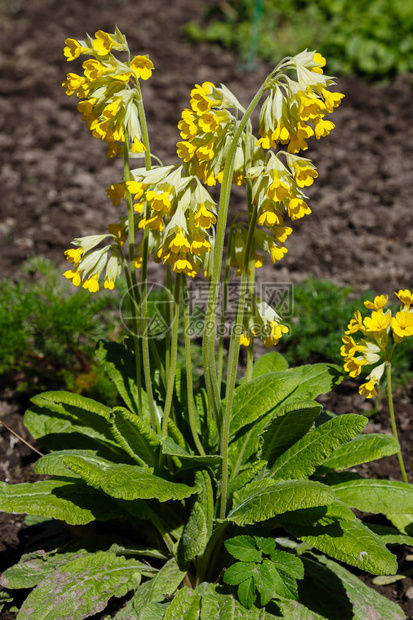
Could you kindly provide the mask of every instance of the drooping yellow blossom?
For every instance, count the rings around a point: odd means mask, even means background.
[[[328,135],[335,126],[331,121],[320,118],[316,120],[314,124],[315,132],[316,139],[319,139]]]
[[[88,52],[88,48],[83,46],[76,40],[68,37],[65,41],[65,46],[63,52],[68,61],[72,61],[78,58],[83,52]]]
[[[126,191],[124,183],[113,183],[109,188],[105,190],[107,195],[112,201],[115,206],[119,205],[122,200],[126,198]]]
[[[365,317],[363,321],[364,326],[366,332],[380,332],[386,330],[390,326],[391,320],[391,314],[388,310],[385,314],[382,309],[375,311],[373,311],[371,317]]]
[[[354,315],[354,319],[351,319],[345,332],[346,336],[347,335],[355,333],[360,330],[364,332],[365,328],[363,324],[363,319],[361,314],[360,311],[356,311]]]
[[[81,258],[84,251],[84,247],[80,247],[75,249],[71,248],[65,251],[64,253],[68,261],[76,266],[80,261]]]
[[[194,219],[195,226],[200,227],[204,229],[208,229],[209,228],[216,223],[216,216],[207,209],[203,203],[195,214]]]
[[[288,249],[284,247],[280,246],[273,245],[270,250],[270,254],[271,260],[274,263],[282,259],[284,255],[288,252]]]
[[[314,179],[318,177],[318,173],[316,169],[312,166],[307,165],[298,161],[294,162],[295,180],[299,188],[312,185]]]
[[[98,276],[97,274],[93,274],[93,275],[89,277],[82,283],[82,287],[88,290],[92,293],[97,292],[98,292],[100,287],[99,284]]]
[[[93,48],[99,56],[105,56],[110,53],[111,49],[115,44],[115,42],[109,33],[100,30],[95,33],[95,38],[92,43]]]
[[[387,304],[388,300],[388,295],[381,295],[375,297],[373,303],[369,300],[364,301],[364,306],[369,309],[374,310],[379,310],[383,308]]]
[[[303,217],[306,215],[311,213],[311,209],[310,209],[305,201],[299,198],[294,198],[289,201],[288,206],[288,214],[292,221],[294,221]]]
[[[252,340],[252,336],[251,335],[242,333],[240,337],[240,345],[243,346],[247,347],[251,344]]]
[[[331,92],[323,88],[322,94],[324,98],[324,102],[328,113],[332,113],[334,109],[340,105],[341,101],[345,95],[341,93],[335,92]]]
[[[75,270],[68,270],[63,273],[64,277],[71,281],[74,286],[79,287],[81,283],[81,274],[79,271]]]
[[[313,67],[312,66],[311,71],[321,74],[323,74],[323,69],[322,69],[326,64],[326,60],[319,52],[315,52],[313,56],[313,60],[318,66]]]
[[[340,354],[344,357],[353,357],[357,352],[365,350],[366,347],[363,345],[358,345],[351,336],[345,335],[342,339],[343,344],[340,350]]]
[[[391,326],[393,330],[394,334],[396,334],[399,339],[403,339],[409,336],[413,336],[413,313],[409,309],[405,308],[397,313],[391,320]]]
[[[400,290],[396,293],[395,294],[399,299],[402,303],[405,306],[409,308],[413,303],[413,295],[411,291],[407,289],[403,290]]]
[[[104,65],[100,61],[96,59],[89,59],[84,61],[82,65],[84,72],[85,77],[90,81],[94,81],[98,79],[105,73],[106,69]]]
[[[281,324],[276,321],[271,321],[269,325],[270,329],[270,333],[264,338],[264,346],[268,348],[277,344],[283,335],[289,333],[289,328],[286,326]]]
[[[369,381],[359,386],[359,394],[369,399],[373,397],[378,395],[376,388],[376,384],[374,380],[375,379],[370,379]]]
[[[152,62],[148,56],[138,55],[133,58],[130,63],[130,67],[138,78],[145,80],[149,79],[151,77],[154,66]]]
[[[352,378],[356,377],[360,374],[362,366],[367,363],[365,359],[361,358],[351,357],[346,360],[344,366],[344,370],[349,373]]]
[[[177,143],[177,152],[178,156],[186,163],[192,159],[196,151],[196,146],[188,141],[181,141]]]

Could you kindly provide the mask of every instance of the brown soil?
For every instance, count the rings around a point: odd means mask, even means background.
[[[110,221],[115,221],[118,215],[103,190],[121,177],[120,162],[107,161],[102,143],[92,138],[80,120],[75,101],[66,97],[60,85],[66,73],[77,69],[65,61],[62,53],[65,37],[83,37],[86,31],[93,35],[98,28],[112,32],[115,24],[127,35],[131,49],[137,53],[149,53],[157,69],[152,79],[144,85],[144,96],[150,128],[152,150],[166,163],[173,163],[178,134],[176,125],[194,83],[208,80],[228,85],[244,104],[248,102],[271,68],[262,62],[250,73],[241,72],[237,57],[216,47],[189,44],[181,37],[181,28],[189,19],[197,19],[206,3],[201,0],[147,1],[109,0],[29,0],[0,0],[0,116],[5,121],[0,129],[0,184],[2,193],[0,227],[0,272],[2,277],[18,277],[20,264],[30,255],[43,255],[63,265],[62,253],[74,236],[103,232]],[[355,78],[340,79],[337,88],[347,96],[335,115],[336,128],[329,137],[311,144],[308,153],[319,169],[319,178],[310,192],[312,215],[296,223],[287,256],[277,268],[266,264],[259,275],[261,280],[300,281],[307,273],[354,286],[358,293],[372,287],[378,294],[412,287],[413,214],[410,197],[413,193],[413,153],[412,96],[410,76],[400,76],[394,84],[383,86],[366,85]],[[32,479],[32,452],[0,431],[1,479],[16,482]],[[3,514],[0,519],[0,569],[11,564],[23,547],[22,518]],[[398,394],[396,405],[400,416],[401,440],[408,459],[408,470],[413,480],[413,409],[411,387]],[[17,402],[13,391],[2,391],[0,407],[2,418],[27,438],[19,414],[25,409]],[[363,411],[364,403],[347,384],[328,400],[327,407],[340,412]],[[395,585],[379,588],[386,596],[400,602],[407,616],[413,617],[413,601],[405,595],[413,580],[407,579]],[[369,465],[368,474],[398,480],[397,459],[391,458]],[[374,430],[390,431],[386,411],[374,419]],[[235,190],[231,213],[243,208],[241,191]]]

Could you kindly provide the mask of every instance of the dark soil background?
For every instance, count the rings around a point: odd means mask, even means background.
[[[100,29],[112,32],[115,24],[126,34],[133,53],[149,53],[157,71],[144,86],[144,97],[150,128],[152,150],[167,164],[175,160],[176,127],[181,109],[187,105],[192,84],[207,80],[228,85],[243,103],[247,104],[271,68],[262,62],[248,74],[239,69],[240,60],[230,52],[204,44],[195,46],[182,38],[180,29],[189,19],[197,19],[207,3],[201,0],[150,0],[0,0],[0,211],[0,277],[18,278],[20,265],[30,255],[42,255],[64,266],[62,254],[74,237],[104,231],[109,221],[116,221],[119,213],[103,191],[122,176],[120,162],[106,159],[104,145],[90,136],[76,109],[76,100],[67,98],[60,84],[68,71],[77,71],[80,63],[67,63],[62,54],[65,37],[81,38]],[[369,288],[380,294],[413,287],[412,254],[413,232],[413,137],[411,76],[406,75],[387,85],[368,85],[355,78],[338,79],[338,90],[347,96],[334,114],[335,130],[320,142],[311,142],[308,154],[319,169],[319,178],[310,192],[312,215],[296,223],[288,244],[289,253],[277,267],[266,264],[258,274],[262,281],[298,282],[309,273],[353,286],[357,294]],[[36,457],[3,429],[0,434],[0,479],[16,482],[32,479],[31,464]],[[0,569],[16,561],[16,550],[22,552],[26,538],[21,516],[0,515]],[[413,480],[413,422],[412,387],[397,393],[396,402],[408,472]],[[12,388],[0,385],[0,417],[27,438],[20,416],[25,406],[17,400]],[[327,407],[341,413],[371,408],[356,393],[353,385],[346,384],[326,402]],[[378,590],[402,605],[407,617],[413,617],[413,581],[408,579]],[[367,474],[384,478],[399,479],[396,457],[369,464]],[[369,430],[390,432],[386,410],[371,421]],[[243,208],[242,193],[237,187],[232,205],[232,214]]]

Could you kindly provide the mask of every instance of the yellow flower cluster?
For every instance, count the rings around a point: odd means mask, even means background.
[[[133,206],[138,229],[149,229],[149,245],[155,261],[172,266],[173,271],[193,277],[203,268],[208,269],[208,255],[212,247],[213,239],[209,231],[216,222],[216,214],[215,203],[197,177],[184,174],[183,166],[159,166],[148,171],[140,169],[132,172],[132,180],[126,183],[116,183],[106,190],[108,195],[116,205],[125,198],[127,190],[133,196]],[[136,266],[140,267],[142,263],[142,243],[137,247]]]
[[[105,141],[108,145],[107,156],[114,157],[122,153],[122,145],[125,141],[125,132],[127,133],[132,153],[141,153],[144,149],[138,111],[139,92],[136,86],[139,79],[146,80],[152,75],[153,63],[147,56],[136,56],[128,63],[121,62],[112,54],[112,50],[121,51],[128,51],[126,39],[117,28],[114,34],[99,31],[95,33],[95,38],[88,37],[86,41],[78,41],[74,39],[66,39],[64,53],[68,61],[72,61],[83,55],[93,56],[82,63],[83,75],[69,73],[62,84],[68,96],[75,94],[81,99],[78,109],[94,137]]]
[[[275,310],[264,301],[253,294],[251,301],[252,303],[249,313],[244,314],[244,319],[243,332],[240,337],[240,344],[243,346],[249,346],[254,337],[260,336],[264,342],[264,346],[267,348],[277,345],[282,336],[289,333],[289,328],[285,325],[281,323],[281,319]]]
[[[234,95],[224,87],[219,88],[210,82],[205,82],[201,85],[197,84],[191,92],[190,108],[184,108],[178,127],[183,140],[177,143],[177,153],[186,165],[189,173],[197,176],[204,183],[210,187],[222,181],[223,170],[227,151],[234,133],[235,118],[227,109],[232,108],[243,113],[243,108]],[[236,160],[233,181],[239,185],[245,183],[245,153],[247,136],[243,134],[236,152]],[[254,141],[250,138],[252,149]]]
[[[401,302],[400,310],[393,316],[390,309],[383,311],[388,301],[388,295],[376,296],[373,302],[369,301],[364,302],[365,307],[371,310],[371,315],[364,318],[358,310],[349,324],[342,340],[343,344],[340,351],[345,360],[344,365],[345,371],[349,373],[351,377],[357,377],[365,365],[376,365],[367,377],[367,381],[360,386],[359,393],[369,398],[377,394],[377,387],[384,372],[386,362],[390,359],[388,351],[390,330],[392,330],[393,342],[393,347],[413,335],[413,294],[408,290],[400,290],[395,294]],[[360,331],[365,335],[358,343],[353,339],[352,335]],[[381,359],[385,361],[376,366]]]
[[[121,224],[110,224],[108,227],[108,233],[103,235],[95,235],[87,236],[75,239],[72,243],[78,247],[69,249],[64,252],[66,258],[72,267],[62,275],[72,282],[77,287],[81,286],[93,293],[99,291],[100,287],[99,279],[105,270],[104,288],[111,290],[114,288],[116,280],[121,275],[121,265],[118,254],[118,245],[122,245],[126,242],[127,234],[125,226]],[[99,249],[95,248],[108,238],[116,242]]]
[[[317,52],[304,52],[294,57],[293,62],[297,72],[297,82],[287,77],[281,82],[277,82],[269,87],[269,94],[262,107],[260,115],[259,131],[260,137],[257,143],[267,150],[280,144],[287,145],[288,153],[297,153],[308,148],[307,140],[314,135],[318,139],[327,135],[336,126],[324,116],[332,112],[339,105],[344,95],[340,93],[330,92],[326,87],[334,83],[333,79],[323,75],[322,67],[326,64],[325,59]]]

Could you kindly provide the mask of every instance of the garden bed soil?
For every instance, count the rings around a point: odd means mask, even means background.
[[[176,127],[182,109],[187,106],[192,85],[206,80],[226,84],[246,105],[271,68],[263,62],[247,73],[241,70],[238,57],[215,46],[190,44],[180,35],[186,21],[198,18],[207,3],[200,0],[146,0],[70,0],[0,0],[0,116],[4,120],[0,133],[0,183],[2,193],[0,227],[0,276],[19,279],[21,264],[31,255],[42,255],[64,267],[62,254],[74,237],[106,231],[107,223],[117,220],[119,212],[107,198],[104,189],[121,178],[121,161],[106,160],[104,145],[90,136],[76,109],[76,101],[67,98],[60,85],[67,72],[79,70],[77,63],[67,64],[62,53],[65,37],[81,38],[100,29],[112,32],[115,24],[126,34],[133,53],[149,53],[157,70],[143,88],[150,130],[152,150],[166,165],[175,161],[175,143],[179,139]],[[369,287],[379,294],[413,287],[412,253],[413,233],[413,140],[411,76],[406,75],[387,85],[369,85],[354,78],[339,79],[337,88],[347,96],[333,117],[337,128],[327,137],[311,144],[308,153],[319,170],[319,179],[309,191],[312,215],[295,223],[288,245],[290,251],[279,265],[266,264],[257,274],[261,281],[297,282],[309,274],[353,286],[357,295]],[[0,430],[1,479],[15,483],[34,479],[31,465],[37,457],[26,445],[16,442],[4,428]],[[2,514],[0,518],[0,569],[14,563],[24,547],[26,536],[22,517]],[[412,388],[408,387],[396,395],[402,446],[407,457],[407,469],[413,479],[413,421]],[[21,421],[25,403],[17,398],[13,387],[2,386],[0,394],[0,417],[29,440]],[[324,403],[337,413],[363,412],[371,406],[355,394],[354,384],[346,383]],[[394,585],[376,588],[403,607],[407,617],[413,617],[412,580],[407,579]],[[386,479],[399,479],[396,457],[365,465],[364,473]],[[386,409],[371,420],[369,430],[390,432]],[[236,188],[231,205],[231,218],[244,208],[242,191]],[[162,273],[154,270],[149,276],[162,279]],[[7,611],[3,619],[15,617]]]

